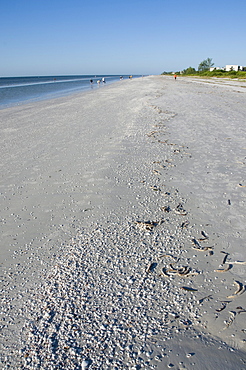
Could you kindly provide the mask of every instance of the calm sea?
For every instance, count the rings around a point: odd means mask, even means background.
[[[17,77],[4,77],[0,78],[0,109],[35,101],[49,99],[69,95],[77,92],[84,91],[94,88],[97,88],[97,81],[105,77],[106,85],[120,80],[121,75],[79,75],[77,76],[73,75],[71,76],[49,76]],[[92,79],[94,83],[91,86],[90,80]],[[121,76],[124,78],[129,78],[129,76]],[[140,76],[132,76],[136,78]],[[100,87],[102,85],[101,81]]]

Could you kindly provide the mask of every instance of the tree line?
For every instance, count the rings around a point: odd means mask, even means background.
[[[246,78],[246,72],[244,71],[236,71],[232,70],[230,71],[226,71],[223,69],[217,69],[217,68],[212,71],[209,70],[214,66],[214,63],[212,62],[212,58],[207,58],[200,63],[197,70],[193,67],[189,67],[180,72],[175,72],[175,74],[190,75],[207,76],[214,77],[212,76],[219,77],[229,77],[234,78],[232,77],[239,78]],[[161,74],[173,74],[173,72],[164,72]]]

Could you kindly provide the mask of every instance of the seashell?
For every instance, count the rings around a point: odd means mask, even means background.
[[[223,251],[219,252],[225,254],[225,257],[223,258],[222,265],[226,263],[226,260],[229,254],[229,253]]]
[[[206,299],[210,299],[212,296],[213,295],[209,295],[204,297],[200,299],[199,299],[197,303],[200,304]]]
[[[82,370],[87,370],[89,368],[90,362],[87,360],[83,360],[81,366]]]
[[[162,210],[166,212],[170,212],[171,210],[170,206],[165,206],[161,207],[161,211]]]
[[[151,221],[137,221],[134,223],[138,225],[137,226],[141,229],[147,230],[151,230],[155,227],[162,224],[165,221],[161,220],[159,221],[155,221],[157,222]]]
[[[180,289],[192,292],[197,291],[197,289],[189,287],[184,286],[180,288]]]
[[[238,281],[234,281],[234,285],[236,285],[237,289],[234,293],[233,295],[229,296],[226,297],[228,298],[233,298],[237,296],[237,295],[241,295],[245,290],[245,286],[241,283]]]
[[[156,268],[157,264],[158,263],[152,262],[154,263],[150,263],[147,268],[146,271],[147,273],[151,272]]]
[[[187,214],[186,210],[184,210],[183,206],[180,202],[174,211],[176,214],[183,215],[183,216],[187,215]]]
[[[187,228],[190,223],[189,221],[186,221],[182,223],[181,226],[182,230],[184,228]]]
[[[215,310],[216,312],[220,312],[224,310],[225,309],[227,304],[224,302],[222,302],[222,306],[220,308]]]
[[[226,272],[232,268],[232,264],[228,264],[228,266],[226,268],[222,269],[216,269],[213,271],[218,272]]]

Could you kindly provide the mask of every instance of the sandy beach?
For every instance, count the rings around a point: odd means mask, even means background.
[[[0,364],[2,369],[147,369],[229,369],[240,370],[246,368],[246,303],[245,282],[246,254],[245,250],[246,154],[246,82],[216,79],[204,79],[161,76],[150,76],[131,80],[125,80],[84,93],[0,110],[1,172],[0,192],[1,196],[1,255]]]

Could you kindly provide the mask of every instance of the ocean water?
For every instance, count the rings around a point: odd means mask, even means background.
[[[16,105],[24,104],[30,102],[54,98],[73,94],[74,93],[85,91],[94,88],[98,88],[97,81],[105,77],[106,85],[120,80],[120,75],[76,75],[78,76],[73,75],[69,76],[44,76],[22,77],[4,77],[0,78],[0,109]],[[94,83],[91,86],[90,81],[92,79]],[[121,76],[124,78],[129,78],[129,76]],[[136,78],[140,76],[132,76]]]

